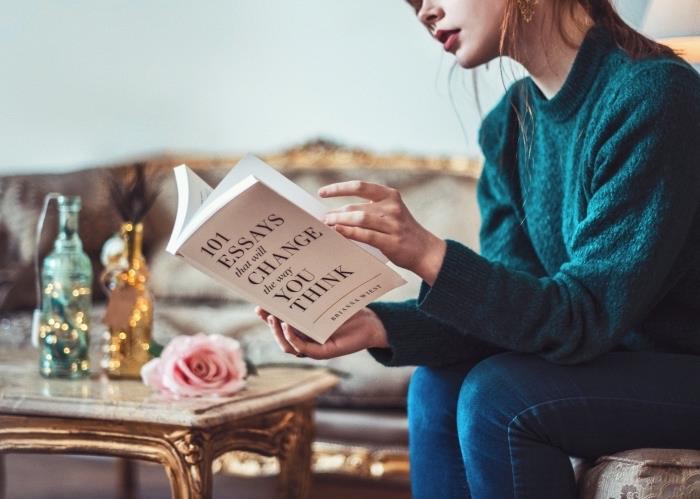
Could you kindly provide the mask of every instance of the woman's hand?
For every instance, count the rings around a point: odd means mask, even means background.
[[[430,285],[434,283],[444,258],[446,247],[445,241],[439,238],[423,227],[415,220],[403,202],[399,192],[395,189],[378,184],[361,181],[347,181],[328,185],[320,188],[318,192],[321,197],[354,196],[369,200],[369,203],[351,204],[328,212],[324,221],[345,237],[374,246],[395,264],[414,272]]]
[[[335,332],[324,344],[320,344],[286,323],[282,322],[277,318],[258,306],[254,309],[259,318],[266,322],[272,331],[276,341],[283,351],[301,357],[309,357],[315,359],[327,359],[348,354],[371,347],[388,347],[386,331],[380,319],[371,309],[365,308],[355,314],[339,328]]]

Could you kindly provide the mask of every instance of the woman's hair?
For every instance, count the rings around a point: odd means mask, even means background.
[[[566,32],[563,25],[564,15],[568,9],[570,17],[574,19],[574,11],[577,5],[583,7],[594,23],[605,27],[612,35],[617,45],[633,59],[666,55],[674,55],[673,50],[646,37],[632,28],[619,16],[610,0],[553,0],[555,26],[564,38],[565,42],[571,46],[577,48]],[[514,56],[518,54],[518,45],[517,41],[523,22],[519,9],[518,0],[508,0],[501,28],[499,51],[501,55]]]

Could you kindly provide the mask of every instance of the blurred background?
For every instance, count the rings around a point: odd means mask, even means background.
[[[0,174],[69,170],[164,151],[220,153],[270,152],[321,137],[349,146],[367,148],[374,151],[480,156],[476,136],[480,120],[472,87],[472,73],[458,68],[449,79],[452,56],[444,53],[416,20],[411,8],[403,0],[285,0],[132,1],[120,0],[3,0],[0,12],[0,59],[3,69],[0,81]],[[496,103],[509,83],[522,74],[518,67],[506,60],[502,77],[497,61],[477,71],[481,103],[485,113]],[[634,27],[641,26],[648,0],[618,0],[619,10]]]

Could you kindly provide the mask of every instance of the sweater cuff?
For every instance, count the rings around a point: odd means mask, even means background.
[[[444,323],[450,324],[454,323],[454,313],[456,309],[474,312],[483,303],[483,294],[487,288],[491,269],[487,260],[466,246],[454,240],[446,239],[447,248],[441,268],[432,287],[423,280],[416,303],[417,309]]]
[[[429,326],[432,321],[416,309],[415,300],[409,300],[402,302],[375,302],[368,305],[380,318],[387,332],[388,348],[369,348],[368,352],[380,363],[386,366],[393,367],[412,365],[417,365],[425,361],[426,353],[426,344],[429,340],[430,330]]]

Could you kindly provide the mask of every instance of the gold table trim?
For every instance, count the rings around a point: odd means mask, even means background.
[[[262,159],[281,170],[301,170],[317,173],[325,171],[331,171],[355,169],[378,170],[398,170],[410,172],[417,172],[447,174],[478,180],[484,164],[480,158],[452,155],[426,155],[411,153],[381,153],[358,147],[349,147],[327,140],[317,139],[274,153],[263,153],[259,154]],[[238,154],[203,154],[174,152],[136,158],[130,162],[122,162],[108,166],[125,166],[137,161],[145,161],[149,168],[170,170],[174,166],[181,163],[187,163],[191,168],[200,169],[230,167],[243,157]]]
[[[45,379],[40,377],[31,351],[0,350],[0,455],[10,452],[92,454],[150,461],[164,465],[174,499],[209,499],[212,495],[212,476],[215,459],[231,451],[244,451],[277,458],[280,464],[277,497],[281,499],[302,499],[308,497],[311,477],[311,446],[314,436],[313,410],[315,397],[339,382],[338,378],[324,369],[303,369],[280,367],[261,368],[258,374],[249,378],[245,389],[231,396],[176,399],[153,392],[137,380],[110,380],[99,374],[80,380]],[[122,462],[121,474],[128,478],[131,465]],[[0,470],[0,498],[5,494]],[[128,487],[123,487],[122,496],[128,497]]]
[[[207,499],[212,497],[212,466],[214,459],[232,450],[246,451],[278,458],[280,465],[277,487],[277,497],[287,499],[308,498],[311,476],[311,444],[314,435],[313,402],[307,402],[207,428],[194,428],[154,423],[123,423],[92,419],[62,418],[31,415],[0,415],[0,453],[13,452],[36,452],[105,455],[156,462],[164,466],[170,483],[173,499]]]
[[[379,481],[388,480],[395,482],[409,483],[410,466],[408,448],[371,448],[363,446],[329,442],[317,440],[312,443],[311,471],[313,475],[334,475]],[[275,458],[263,456],[259,454],[242,451],[232,451],[224,454],[218,458],[215,467],[215,471],[230,475],[246,477],[257,477],[277,475],[279,471],[279,465]]]

